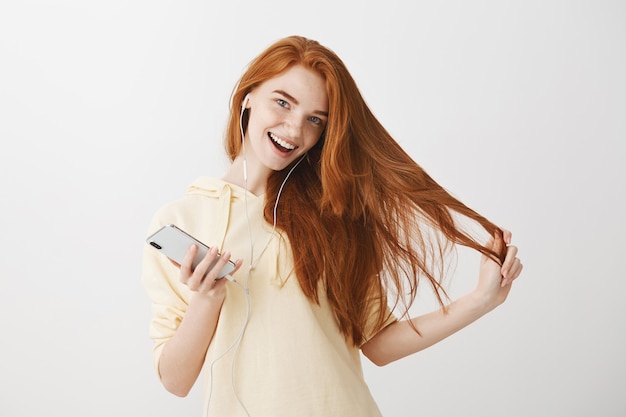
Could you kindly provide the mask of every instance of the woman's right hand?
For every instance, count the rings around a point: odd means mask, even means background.
[[[211,247],[201,262],[192,270],[192,263],[198,250],[197,245],[191,245],[184,258],[180,267],[180,281],[188,287],[192,291],[220,301],[224,299],[225,295],[225,284],[228,279],[216,279],[221,270],[231,258],[231,252],[226,252],[219,255],[216,247]],[[231,274],[237,271],[242,264],[242,259],[235,261],[235,268]],[[209,265],[218,258],[214,266],[209,269]]]
[[[226,252],[220,256],[213,267],[209,268],[211,264],[218,256],[217,248],[212,248],[193,271],[192,264],[198,250],[197,246],[192,245],[188,250],[180,265],[170,260],[175,265],[180,269],[180,281],[193,291],[183,319],[172,338],[166,342],[159,360],[159,373],[162,383],[169,392],[179,396],[186,396],[193,386],[203,366],[207,350],[216,328],[223,302],[226,296],[226,283],[228,279],[216,279],[219,273],[231,257],[230,253]],[[238,259],[235,263],[235,268],[231,273],[236,272],[243,263]]]

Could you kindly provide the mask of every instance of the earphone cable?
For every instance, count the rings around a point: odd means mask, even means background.
[[[288,179],[294,171],[305,158],[307,156],[306,152],[290,169],[282,182],[277,194],[273,209],[273,221],[272,228],[267,241],[255,261],[254,256],[254,244],[248,206],[248,186],[247,163],[245,143],[245,136],[243,128],[243,105],[239,121],[242,142],[243,164],[244,188],[244,203],[250,246],[250,259],[246,276],[246,280],[243,285],[239,282],[235,280],[232,281],[240,287],[244,293],[246,300],[246,316],[242,327],[237,337],[229,347],[223,353],[213,360],[209,368],[209,383],[210,387],[209,394],[206,404],[206,411],[205,415],[208,415],[213,389],[213,369],[216,363],[235,347],[231,364],[231,383],[234,394],[238,402],[248,417],[251,417],[239,395],[236,385],[235,378],[235,366],[242,340],[249,322],[251,307],[251,303],[249,285],[252,271],[267,249],[275,235],[277,224],[277,208],[285,185]]]

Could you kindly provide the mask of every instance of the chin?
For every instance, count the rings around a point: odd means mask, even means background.
[[[299,154],[295,156],[291,156],[289,159],[276,160],[276,158],[271,158],[267,161],[266,166],[270,169],[274,171],[282,171],[289,167],[296,161],[300,160],[304,154]]]

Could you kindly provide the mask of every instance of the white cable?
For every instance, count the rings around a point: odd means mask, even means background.
[[[244,323],[238,335],[228,348],[223,353],[213,360],[209,368],[209,395],[206,404],[205,413],[205,417],[208,416],[209,409],[211,401],[213,389],[213,369],[216,363],[229,353],[233,347],[237,346],[236,352],[238,352],[241,340],[245,332],[249,319],[251,307],[248,284],[249,283],[252,266],[250,263],[247,274],[245,287],[235,279],[231,280],[240,287],[244,293],[246,301],[246,315]],[[244,195],[246,218],[248,228],[251,253],[250,251],[251,259],[253,254],[252,235],[250,221],[248,213],[247,191],[248,187],[247,165],[243,125],[242,119],[245,106],[242,105],[239,121],[239,125],[241,134],[243,158],[243,163]],[[231,363],[231,383],[234,395],[248,417],[250,417],[250,415],[238,394],[235,384],[234,371],[235,355]]]
[[[238,346],[243,336],[249,316],[251,306],[250,305],[250,300],[248,291],[237,281],[233,280],[234,283],[241,287],[246,294],[246,320],[238,336],[226,350],[211,363],[209,370],[209,383],[210,389],[205,412],[205,416],[208,416],[209,408],[213,390],[213,368],[218,361],[220,360],[236,345]],[[234,360],[233,358],[231,372],[231,381],[233,390],[238,401],[248,417],[250,416],[245,406],[239,398],[236,389],[234,379]]]
[[[217,362],[223,358],[232,348],[236,346],[231,363],[231,383],[234,395],[248,417],[251,416],[239,396],[235,383],[235,365],[241,343],[250,318],[251,304],[249,285],[252,270],[256,265],[269,246],[275,234],[275,230],[277,226],[277,207],[284,187],[288,179],[297,166],[304,160],[306,154],[301,157],[293,166],[289,171],[280,186],[273,209],[273,226],[269,237],[263,249],[260,253],[255,262],[254,257],[254,248],[251,225],[248,208],[248,187],[247,164],[243,126],[243,116],[244,106],[242,106],[239,122],[242,142],[243,162],[244,190],[244,198],[246,218],[248,230],[250,246],[250,260],[245,285],[243,285],[231,277],[230,280],[239,286],[243,290],[246,300],[246,315],[244,323],[237,337],[229,347],[223,353],[213,360],[209,368],[209,381],[210,389],[208,398],[206,404],[205,417],[208,413],[213,390],[213,368]]]

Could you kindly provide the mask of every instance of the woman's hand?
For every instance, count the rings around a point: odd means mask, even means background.
[[[504,230],[502,238],[497,234],[486,244],[498,254],[504,245],[507,245],[506,256],[504,261],[501,266],[490,258],[483,255],[481,260],[478,284],[475,292],[486,304],[491,310],[505,301],[510,291],[512,282],[519,276],[523,268],[520,259],[517,258],[518,248],[510,244],[512,235],[510,231]]]
[[[211,248],[201,262],[192,271],[192,263],[198,251],[197,246],[192,245],[187,252],[180,265],[170,260],[175,265],[180,268],[180,281],[187,286],[194,292],[191,298],[183,319],[172,338],[166,342],[159,360],[159,374],[162,382],[167,390],[178,396],[186,396],[193,386],[202,368],[208,347],[215,331],[222,305],[226,295],[225,287],[227,279],[215,280],[221,270],[231,257],[229,252],[222,254],[213,267],[209,268],[211,264],[218,256],[217,248]],[[243,263],[238,259],[235,263],[235,268],[231,273],[236,272]]]
[[[216,300],[222,300],[225,296],[225,284],[228,279],[216,279],[220,271],[227,263],[231,257],[230,252],[226,252],[218,256],[218,251],[216,247],[211,247],[201,262],[196,267],[194,271],[192,268],[192,263],[197,253],[198,249],[196,245],[191,245],[184,258],[180,266],[180,281],[187,286],[190,290]],[[235,268],[231,273],[236,272],[242,264],[241,259],[235,262]],[[218,258],[214,266],[209,269],[209,265]]]
[[[505,230],[502,237],[496,235],[486,245],[498,253],[507,244],[505,262],[501,265],[486,256],[482,257],[478,282],[476,289],[470,293],[457,299],[447,306],[447,311],[439,310],[419,316],[411,318],[412,326],[405,320],[395,322],[384,328],[361,347],[363,353],[376,364],[381,366],[419,351],[435,344],[477,320],[505,301],[510,290],[511,284],[520,274],[523,266],[517,256],[517,247],[510,245],[511,239],[511,233]],[[415,333],[415,328],[419,329],[419,334]]]

